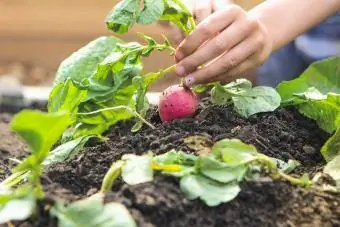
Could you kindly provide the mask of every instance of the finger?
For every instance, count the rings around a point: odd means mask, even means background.
[[[177,49],[176,54],[176,60],[179,61],[185,57],[191,54],[200,46],[206,41],[212,37],[212,36],[221,31],[232,23],[237,17],[242,15],[238,7],[233,6],[223,10],[222,10],[211,15],[199,24],[193,32],[181,43]]]
[[[222,32],[209,41],[197,50],[191,55],[185,58],[177,64],[177,69],[179,76],[185,76],[190,73],[197,69],[197,67],[206,63],[227,52],[239,43],[246,39],[247,35],[248,36],[258,28],[257,23],[251,20],[246,19],[244,20],[239,20],[234,23],[227,28]]]
[[[250,74],[250,72],[261,65],[258,54],[257,52],[249,57],[243,62],[230,71],[216,76],[208,80],[207,83],[216,82],[221,82],[222,84],[229,83],[239,78],[249,78]]]
[[[213,0],[212,3],[212,9],[214,12],[222,10],[226,8],[227,8],[228,5],[234,3],[232,0]]]
[[[250,56],[257,52],[259,50],[263,49],[264,44],[260,35],[256,35],[248,38],[233,48],[225,54],[217,58],[210,62],[207,66],[200,69],[185,77],[184,83],[188,86],[192,86],[198,84],[204,83],[210,79],[231,70],[243,62]]]
[[[181,42],[182,40],[183,42],[184,36],[185,38],[183,31],[176,26],[172,26],[169,33],[170,33],[172,38],[174,42],[174,44],[177,44]]]
[[[212,12],[212,5],[210,0],[196,0],[195,3],[193,13],[194,11],[194,16],[197,22],[198,23],[199,23],[209,16]]]
[[[254,54],[254,55],[250,57],[245,61],[228,72],[224,79],[220,78],[219,79],[224,82],[228,82],[232,81],[229,79],[234,78],[242,78],[247,77],[248,73],[261,65],[258,59],[258,55],[256,54]]]
[[[261,66],[262,61],[261,58],[260,54],[257,52],[251,56],[245,61],[231,70],[227,73],[227,77],[236,78],[234,77],[238,78],[247,76],[248,73],[253,70]]]

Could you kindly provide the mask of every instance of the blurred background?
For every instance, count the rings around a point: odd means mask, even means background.
[[[25,85],[36,86],[40,85],[47,86],[52,84],[57,69],[61,61],[67,57],[73,52],[97,37],[104,35],[115,35],[107,30],[103,21],[105,17],[110,10],[117,2],[116,0],[41,0],[0,0],[0,84],[11,83],[21,83]],[[141,32],[160,40],[161,34],[166,34],[172,40],[172,35],[167,28],[158,24],[144,26],[136,26],[127,34],[119,37],[126,41],[133,41],[140,40],[136,35],[137,32]],[[155,71],[161,68],[164,68],[174,63],[172,58],[166,53],[155,52],[151,57],[145,59],[145,71]],[[163,80],[158,82],[152,89],[154,91],[159,91],[169,85],[177,82],[179,80],[173,75],[168,75]],[[238,0],[236,3],[248,10],[262,0]]]

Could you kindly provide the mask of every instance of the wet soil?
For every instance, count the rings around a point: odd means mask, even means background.
[[[258,114],[247,119],[237,116],[232,110],[232,106],[220,107],[214,106],[204,102],[201,106],[195,119],[186,119],[175,121],[170,124],[161,122],[155,110],[149,114],[150,121],[158,128],[154,130],[145,127],[137,133],[130,133],[132,122],[121,123],[109,131],[106,142],[90,144],[82,153],[66,162],[58,164],[49,168],[43,177],[44,187],[47,192],[47,199],[41,203],[46,204],[58,197],[67,201],[71,201],[91,195],[97,192],[103,178],[111,163],[121,158],[123,154],[129,153],[142,154],[150,150],[157,154],[163,153],[173,148],[180,149],[189,153],[197,153],[197,149],[187,142],[186,138],[193,136],[204,140],[204,144],[211,144],[216,141],[225,138],[238,138],[247,143],[254,144],[260,152],[273,157],[285,160],[292,159],[298,160],[302,165],[295,170],[294,175],[305,173],[312,175],[322,168],[324,162],[319,152],[320,148],[329,136],[318,128],[315,123],[302,116],[294,109],[279,109],[272,113]],[[230,202],[216,207],[208,207],[198,200],[189,201],[182,195],[175,178],[159,176],[152,182],[133,186],[129,186],[119,181],[113,188],[113,192],[105,196],[107,201],[117,201],[122,203],[129,209],[139,226],[266,226],[340,226],[340,199],[338,195],[328,194],[311,189],[302,189],[283,181],[273,181],[266,179],[260,182],[245,182],[242,186],[242,191],[237,198]],[[42,208],[38,219],[25,222],[22,226],[56,226],[56,221],[47,216],[46,211]],[[0,164],[5,161],[1,157]]]

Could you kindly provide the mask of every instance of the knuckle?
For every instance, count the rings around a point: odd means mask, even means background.
[[[226,11],[228,11],[228,13],[233,14],[235,16],[241,14],[243,11],[243,9],[239,6],[235,4],[230,5],[227,9],[226,7]]]
[[[206,37],[211,37],[209,36],[213,35],[214,32],[212,30],[212,26],[209,26],[209,22],[207,20],[204,20],[199,24],[199,28],[198,29],[200,33]]]
[[[256,48],[257,49],[263,48],[265,44],[265,41],[262,35],[258,35],[254,40],[254,45]]]
[[[192,53],[191,52],[192,47],[190,46],[190,42],[191,43],[189,39],[182,45],[181,45],[177,48],[177,52],[179,52],[183,54],[185,56],[187,56]]]
[[[247,25],[250,31],[258,30],[259,28],[259,23],[257,19],[249,18],[247,18]]]
[[[219,36],[215,38],[214,44],[214,48],[217,53],[221,54],[225,51],[226,47],[226,43],[223,37]]]
[[[238,64],[238,58],[234,56],[230,56],[226,58],[225,58],[223,66],[224,66],[224,69],[228,70],[233,68],[237,66]]]
[[[191,59],[186,59],[188,60],[183,60],[182,65],[186,70],[186,73],[191,73],[195,69],[197,68],[196,61],[195,61]]]

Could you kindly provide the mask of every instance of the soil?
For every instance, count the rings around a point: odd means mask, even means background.
[[[303,117],[294,109],[279,109],[272,113],[258,114],[247,119],[237,116],[233,111],[231,106],[222,107],[214,106],[204,101],[201,105],[196,117],[175,121],[171,123],[161,123],[155,109],[149,113],[149,120],[158,128],[153,130],[145,127],[137,133],[129,132],[133,122],[126,122],[113,127],[108,133],[106,142],[89,144],[82,153],[67,161],[53,166],[48,169],[42,178],[47,197],[41,204],[40,212],[35,220],[28,220],[24,223],[17,223],[18,226],[56,226],[56,220],[49,218],[45,210],[46,204],[50,204],[57,198],[61,198],[67,201],[73,201],[96,193],[105,174],[112,162],[120,159],[123,154],[129,153],[142,154],[150,150],[157,154],[163,153],[173,148],[180,149],[189,153],[199,153],[198,148],[210,146],[213,142],[225,138],[238,138],[247,143],[255,145],[259,151],[269,156],[285,160],[292,159],[298,160],[301,164],[292,174],[299,175],[306,172],[311,176],[321,169],[324,164],[322,157],[319,152],[320,148],[329,136],[318,128],[314,122]],[[120,181],[114,186],[112,192],[106,195],[105,200],[121,202],[128,208],[139,226],[240,226],[340,226],[340,196],[333,194],[328,194],[312,189],[305,189],[297,187],[283,181],[275,181],[265,178],[259,182],[245,182],[242,186],[242,192],[231,202],[214,207],[208,207],[198,200],[189,201],[182,194],[178,186],[178,181],[171,177],[157,176],[153,182],[132,186],[128,186]],[[6,153],[16,156],[15,152],[6,148]],[[5,158],[0,157],[1,166],[6,165]],[[201,141],[200,144],[192,144],[194,141]],[[197,139],[189,142],[188,137]],[[11,133],[5,136],[15,138]],[[6,171],[1,177],[6,176]]]

